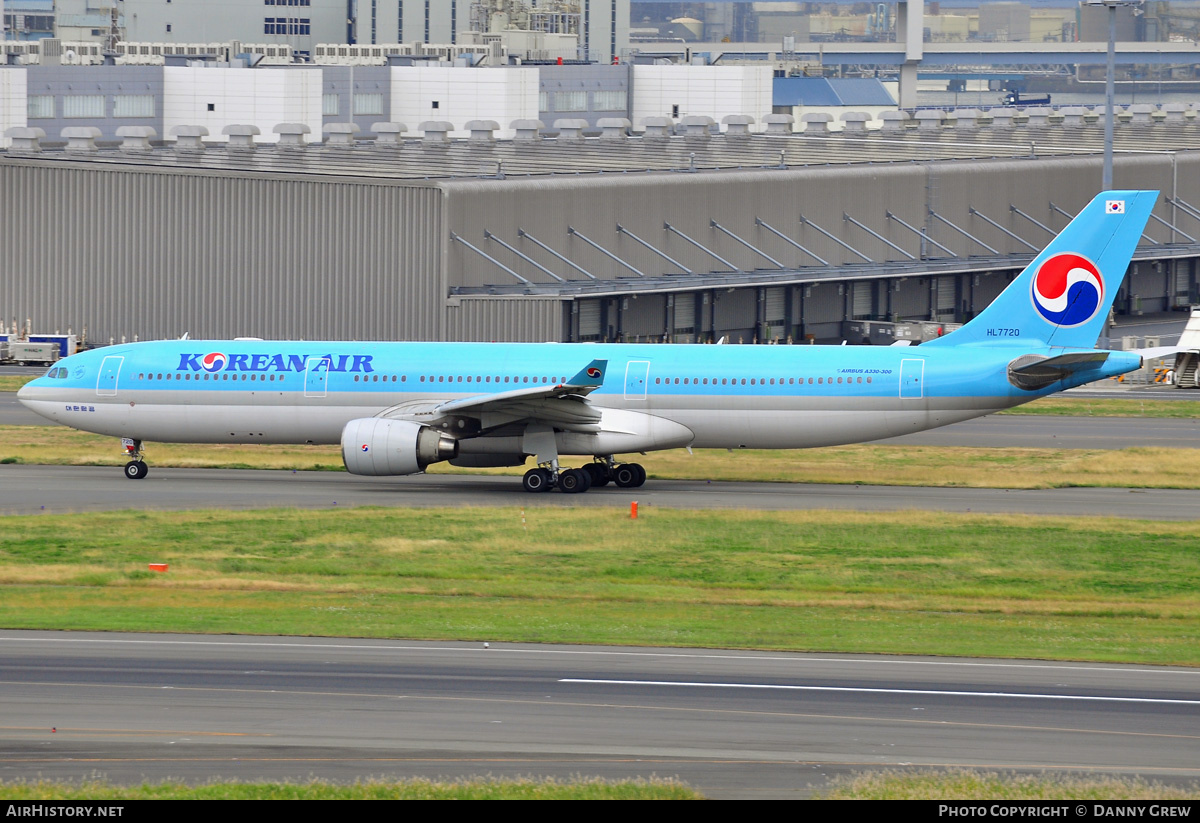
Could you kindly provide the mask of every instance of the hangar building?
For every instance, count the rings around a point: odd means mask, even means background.
[[[448,139],[446,122],[375,126],[374,140],[330,131],[323,143],[304,143],[303,126],[279,125],[280,142],[255,146],[252,130],[229,127],[229,143],[205,144],[200,129],[165,148],[132,137],[120,148],[97,148],[86,127],[62,150],[41,146],[36,130],[15,130],[0,157],[0,239],[6,275],[0,279],[0,317],[42,330],[86,327],[90,341],[178,336],[414,340],[637,340],[779,342],[842,340],[843,322],[858,319],[964,321],[985,306],[1099,188],[1102,128],[1069,111],[1057,126],[1038,116],[1019,126],[999,114],[989,124],[963,111],[952,126],[939,112],[913,122],[893,118],[871,133],[849,118],[847,131],[827,134],[820,119],[797,135],[787,115],[771,115],[767,133],[748,133],[746,118],[731,118],[719,135],[705,117],[686,120],[689,134],[669,134],[668,122],[647,121],[644,136],[627,137],[627,120],[605,121],[606,136],[587,138],[569,128],[544,140],[534,120],[515,123],[513,139],[496,140],[499,123],[475,121],[466,139]],[[1117,186],[1161,189],[1162,197],[1115,306],[1119,313],[1160,311],[1196,302],[1200,223],[1200,127],[1180,111],[1145,111],[1117,127]]]

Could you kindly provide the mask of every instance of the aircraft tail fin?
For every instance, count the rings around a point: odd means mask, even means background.
[[[1057,347],[1090,348],[1095,345],[1158,195],[1157,191],[1106,191],[1097,195],[1034,259],[989,306],[962,328],[925,345],[999,344],[1040,344]]]

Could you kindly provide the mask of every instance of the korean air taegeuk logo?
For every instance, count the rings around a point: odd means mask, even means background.
[[[200,362],[201,366],[205,371],[212,372],[220,371],[226,365],[227,359],[225,353],[216,352],[212,352],[205,355]]]
[[[1089,260],[1075,253],[1062,253],[1053,256],[1042,263],[1032,280],[1031,295],[1034,308],[1043,319],[1056,326],[1067,328],[1082,325],[1095,317],[1104,301],[1104,284],[1098,268]]]

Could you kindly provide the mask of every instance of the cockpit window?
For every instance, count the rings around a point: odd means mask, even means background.
[[[47,378],[58,379],[66,379],[68,376],[68,370],[64,367],[56,367],[51,368],[45,375]]]

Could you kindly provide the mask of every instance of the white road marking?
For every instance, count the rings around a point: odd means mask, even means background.
[[[882,694],[896,695],[988,697],[999,698],[1036,699],[1186,705],[1200,705],[1200,700],[1124,697],[1083,695],[965,691],[943,690],[891,689],[855,687],[812,686],[781,684],[759,684],[704,682],[573,679],[559,679],[559,683],[576,684],[717,688],[740,689]]]

